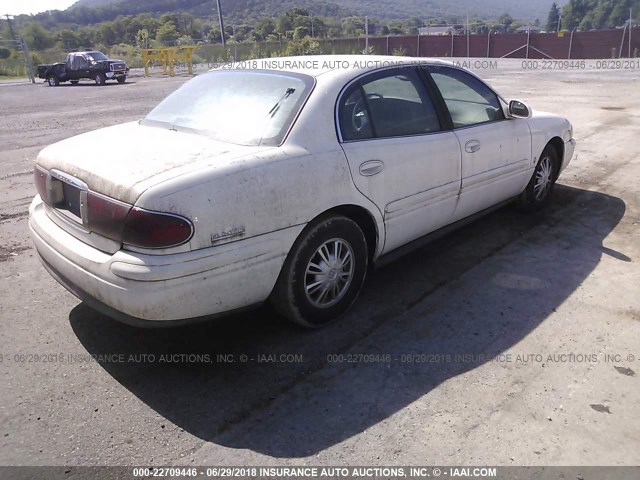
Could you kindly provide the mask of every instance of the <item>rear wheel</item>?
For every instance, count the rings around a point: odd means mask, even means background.
[[[105,84],[106,80],[106,76],[104,74],[100,73],[96,75],[95,80],[96,85],[97,85],[101,86]]]
[[[346,217],[337,214],[320,218],[308,226],[295,243],[288,255],[270,300],[278,312],[291,321],[307,328],[317,328],[325,325],[338,318],[346,312],[357,298],[365,278],[368,260],[367,246],[364,234],[358,224]]]
[[[117,82],[120,84],[124,84],[126,81],[126,76],[120,76],[122,77],[117,77]]]
[[[51,75],[47,77],[47,82],[49,86],[58,86],[59,84],[59,80],[55,75]]]
[[[559,171],[559,161],[557,151],[551,145],[547,145],[543,151],[537,164],[532,177],[525,190],[520,196],[520,204],[523,209],[527,211],[536,211],[542,209],[550,202]]]
[[[79,80],[71,80],[70,83],[75,86],[76,85],[80,84],[79,83]]]

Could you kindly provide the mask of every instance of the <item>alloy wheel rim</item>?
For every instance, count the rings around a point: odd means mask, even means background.
[[[540,163],[539,167],[536,172],[534,191],[535,196],[538,201],[542,200],[546,197],[552,182],[552,163],[550,157],[544,157]]]
[[[323,243],[315,252],[307,264],[304,277],[304,287],[307,298],[312,305],[319,308],[328,308],[339,302],[345,295],[352,281],[354,272],[354,255],[351,246],[344,239],[334,238]]]

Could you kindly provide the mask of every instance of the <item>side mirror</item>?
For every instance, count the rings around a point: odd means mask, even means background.
[[[510,117],[517,118],[531,118],[531,111],[529,107],[524,103],[520,101],[516,100],[512,100],[509,102],[508,111]]]

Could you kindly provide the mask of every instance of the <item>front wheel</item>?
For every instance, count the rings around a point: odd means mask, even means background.
[[[58,86],[59,84],[59,79],[54,75],[49,75],[51,76],[47,77],[47,82],[49,86]]]
[[[120,76],[122,77],[117,77],[117,82],[120,84],[124,84],[126,81],[126,76]]]
[[[295,243],[288,255],[271,297],[271,302],[279,313],[296,324],[309,328],[319,328],[338,318],[348,310],[358,296],[366,275],[368,259],[367,243],[361,228],[349,218],[339,215],[332,215],[320,218],[308,226]]]
[[[79,84],[79,80],[71,80],[70,83],[75,86]]]
[[[551,145],[547,145],[543,151],[537,164],[532,177],[526,188],[520,196],[520,206],[527,211],[536,211],[545,207],[550,202],[559,171],[559,164],[558,155],[555,149]]]
[[[95,83],[100,86],[104,85],[106,81],[106,77],[104,74],[100,73],[95,76]]]

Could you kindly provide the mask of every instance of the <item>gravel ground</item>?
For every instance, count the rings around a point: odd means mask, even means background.
[[[139,118],[186,78],[135,78],[124,85],[47,87],[43,85],[0,85],[0,465],[326,464],[331,465],[445,464],[450,465],[637,465],[640,461],[640,267],[640,210],[639,71],[523,71],[521,61],[499,61],[498,68],[478,72],[507,97],[523,99],[536,108],[565,115],[574,123],[578,154],[562,176],[553,207],[543,214],[527,216],[508,206],[373,273],[353,310],[340,322],[320,331],[304,332],[281,321],[267,307],[212,323],[169,330],[141,330],[119,324],[89,309],[56,283],[40,266],[28,237],[27,208],[34,193],[31,171],[36,154],[43,146],[82,132]],[[376,361],[375,355],[389,355],[390,361]]]

